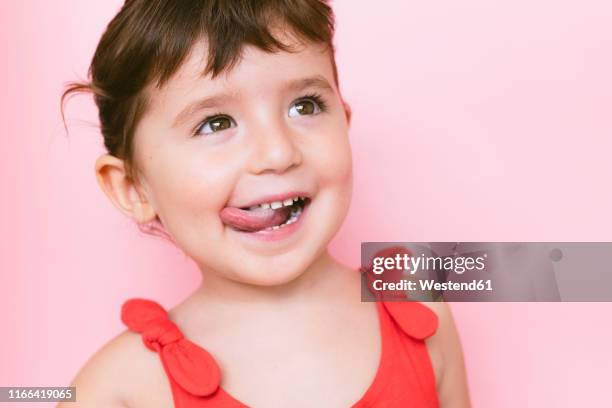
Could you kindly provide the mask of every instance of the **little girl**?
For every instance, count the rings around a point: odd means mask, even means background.
[[[348,212],[352,189],[352,163],[348,132],[352,112],[340,93],[333,46],[334,15],[325,0],[128,0],[106,29],[95,52],[89,71],[91,83],[71,83],[61,99],[75,92],[91,91],[97,105],[107,152],[96,161],[97,181],[115,206],[142,226],[162,233],[196,262],[203,275],[202,284],[186,299],[168,311],[152,299],[126,299],[120,316],[127,329],[109,342],[91,358],[74,379],[77,402],[62,407],[330,407],[469,407],[461,348],[449,309],[443,303],[393,302],[361,302],[360,273],[334,260],[326,249]]]

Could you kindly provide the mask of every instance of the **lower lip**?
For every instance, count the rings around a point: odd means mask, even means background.
[[[306,217],[312,202],[310,200],[307,205],[302,210],[301,214],[297,220],[291,224],[287,225],[277,229],[269,230],[263,230],[255,232],[235,231],[242,235],[255,239],[263,241],[280,241],[285,239],[296,233],[300,228],[304,221],[305,217]]]

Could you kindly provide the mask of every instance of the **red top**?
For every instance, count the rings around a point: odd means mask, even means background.
[[[429,308],[417,302],[376,302],[382,338],[382,353],[377,373],[373,381],[361,398],[350,408],[383,407],[404,407],[423,408],[439,407],[434,373],[424,340],[436,332],[438,324],[437,315]],[[171,386],[175,408],[238,408],[247,406],[231,396],[220,387],[221,375],[219,367],[209,352],[185,338],[175,323],[170,320],[166,310],[155,301],[139,298],[126,300],[122,307],[121,319],[130,330],[141,333],[144,344],[151,350],[158,352]]]

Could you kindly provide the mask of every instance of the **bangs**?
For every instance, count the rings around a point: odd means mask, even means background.
[[[271,0],[194,0],[176,1],[154,0],[129,0],[121,11],[111,23],[107,32],[114,35],[104,36],[94,57],[92,78],[101,82],[116,81],[126,83],[123,79],[131,78],[131,86],[124,88],[124,92],[133,94],[143,89],[146,84],[153,82],[159,89],[173,76],[198,41],[205,39],[208,45],[207,59],[202,75],[210,74],[213,79],[223,72],[231,70],[240,59],[243,47],[249,44],[267,52],[292,51],[289,45],[282,42],[272,34],[275,30],[292,35],[303,42],[324,43],[333,51],[334,18],[331,8],[323,1]],[[116,66],[127,67],[119,72]],[[118,75],[124,78],[111,78]]]

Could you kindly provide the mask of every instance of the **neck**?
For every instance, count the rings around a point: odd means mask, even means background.
[[[329,298],[329,296],[342,291],[342,285],[346,283],[346,279],[350,278],[346,272],[347,268],[335,260],[326,250],[298,277],[284,284],[271,286],[265,286],[248,284],[231,280],[214,273],[206,273],[200,286],[192,296],[202,301],[218,302],[239,304],[246,303],[250,305],[275,303],[276,304],[283,303],[288,304],[296,302],[313,301]]]

